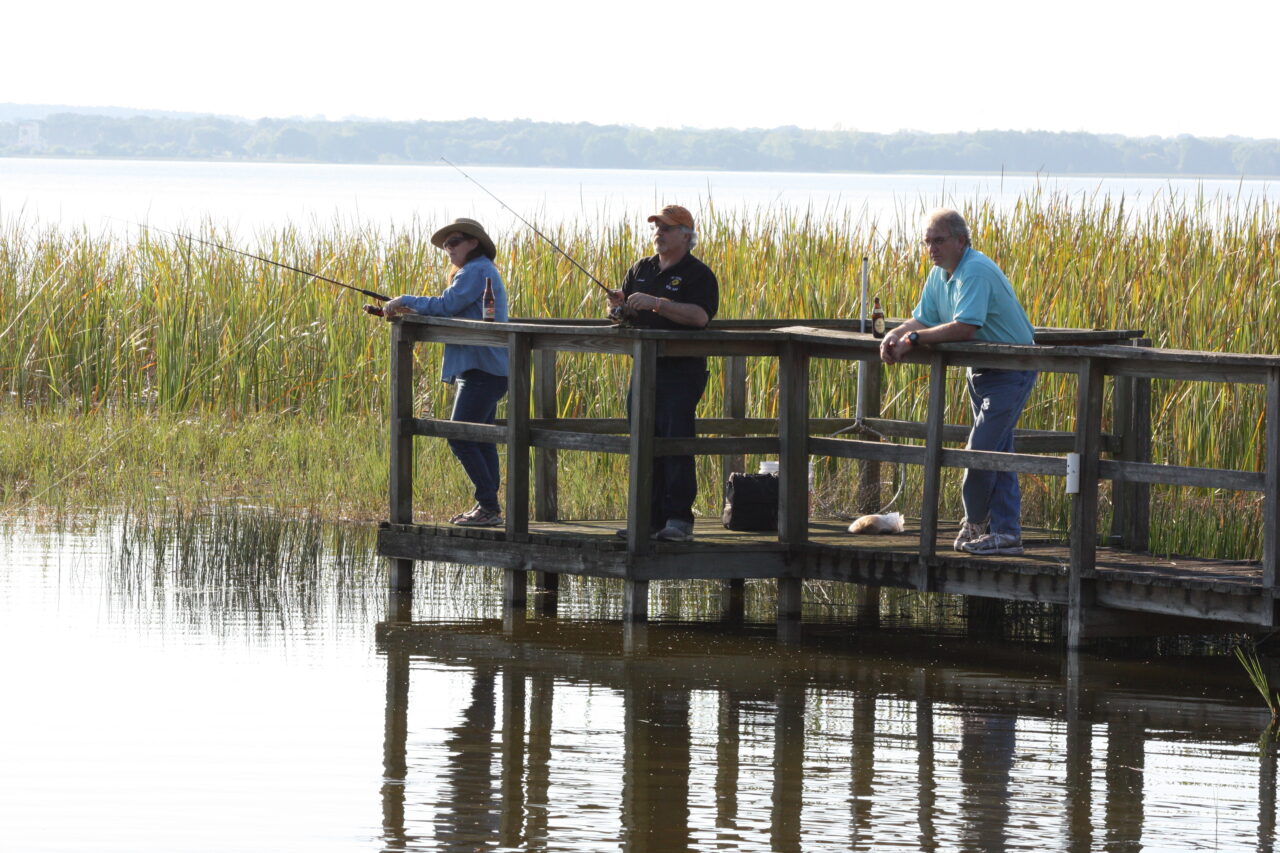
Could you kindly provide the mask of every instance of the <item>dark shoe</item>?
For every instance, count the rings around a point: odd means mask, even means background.
[[[661,541],[684,542],[693,540],[693,525],[688,522],[672,519],[667,521],[666,526],[652,535],[652,539]]]
[[[502,526],[504,522],[500,512],[486,509],[478,506],[467,513],[455,517],[452,521],[455,525],[474,527],[493,527]]]

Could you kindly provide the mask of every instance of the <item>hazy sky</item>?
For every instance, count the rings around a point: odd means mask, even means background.
[[[472,117],[629,124],[650,127],[838,127],[871,131],[1013,129],[1078,130],[1131,134],[1280,137],[1276,74],[1280,3],[1227,0],[1195,5],[1124,0],[1072,2],[816,2],[812,0],[637,3],[565,0],[286,2],[268,0],[186,3],[122,0],[112,3],[49,0],[8,5],[0,61],[0,101],[154,108],[249,116],[307,116],[445,120]]]

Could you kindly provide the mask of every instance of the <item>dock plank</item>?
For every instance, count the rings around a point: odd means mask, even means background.
[[[914,589],[919,579],[921,529],[919,519],[908,519],[901,534],[857,536],[847,533],[847,520],[810,519],[805,544],[780,544],[775,533],[729,531],[714,519],[699,519],[695,526],[696,540],[688,543],[650,542],[646,553],[632,555],[615,532],[626,527],[623,520],[530,521],[528,533],[515,542],[501,528],[460,528],[445,524],[383,525],[377,547],[382,556],[637,580],[754,578],[759,579],[792,577]],[[1108,607],[1264,625],[1273,609],[1273,594],[1262,586],[1261,563],[1145,554],[1098,546],[1093,577]],[[950,550],[957,526],[951,522],[938,525],[934,555],[927,559],[931,587],[940,592],[1062,604],[1069,603],[1070,548],[1064,533],[1025,528],[1024,555],[981,557]]]

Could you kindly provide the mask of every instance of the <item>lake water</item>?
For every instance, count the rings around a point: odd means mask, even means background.
[[[93,232],[126,229],[135,221],[174,229],[209,222],[246,234],[290,224],[305,228],[336,225],[386,228],[422,222],[430,226],[462,215],[478,219],[498,235],[523,225],[484,191],[447,165],[406,166],[0,158],[0,220],[17,217],[70,227],[83,226]],[[1005,207],[1038,186],[1083,205],[1123,197],[1130,211],[1171,198],[1280,199],[1276,185],[1261,181],[1203,180],[1149,178],[970,175],[923,175],[555,169],[463,166],[468,175],[538,227],[569,221],[594,222],[643,217],[665,203],[681,203],[699,212],[711,204],[726,210],[786,209],[832,217],[869,217],[887,225],[905,215],[912,224],[921,210],[985,198]]]
[[[0,536],[0,849],[7,851],[159,851],[784,850],[1273,850],[1275,829],[1275,752],[1256,743],[1267,717],[1231,658],[1167,658],[1145,663],[1083,659],[1077,673],[1051,648],[971,640],[931,602],[931,630],[909,628],[912,597],[885,600],[881,628],[868,628],[812,590],[801,643],[780,644],[768,623],[719,624],[707,613],[705,587],[655,584],[649,625],[624,647],[618,585],[567,581],[553,614],[536,595],[527,612],[503,615],[497,574],[454,566],[424,567],[412,603],[387,597],[370,530],[225,513],[202,518],[8,523]],[[751,585],[748,613],[767,612],[768,585]]]
[[[768,621],[770,584],[748,585],[755,622],[720,624],[705,584],[654,584],[648,628],[624,637],[617,584],[568,580],[551,615],[540,597],[519,615],[503,612],[497,574],[460,566],[423,566],[412,602],[388,598],[371,531],[224,512],[206,517],[0,522],[0,851],[27,851],[732,850],[1274,850],[1276,750],[1257,744],[1268,717],[1235,661],[1224,656],[1130,662],[1084,658],[1073,668],[1051,648],[969,639],[954,602],[887,597],[876,630],[820,588],[810,589],[802,642],[782,645]],[[239,231],[337,225],[383,228],[473,215],[500,233],[524,225],[450,168],[0,159],[0,218],[112,232],[139,220],[170,228],[210,221]],[[1038,182],[1084,204],[1122,195],[1129,206],[1197,194],[1276,199],[1270,184],[1086,178],[590,171],[467,167],[469,173],[525,216],[540,224],[642,216],[668,201],[748,210],[781,206],[824,216],[900,217],[939,204],[985,197],[1007,206]]]

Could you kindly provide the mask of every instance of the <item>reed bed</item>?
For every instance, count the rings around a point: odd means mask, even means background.
[[[225,498],[362,518],[380,518],[385,502],[386,333],[381,324],[357,310],[360,297],[259,262],[154,232],[123,235],[60,230],[19,218],[0,222],[0,500],[9,507],[79,502],[118,504],[162,494],[193,501]],[[1034,190],[1003,211],[982,198],[959,204],[972,225],[975,245],[998,261],[1013,280],[1034,322],[1045,326],[1143,329],[1157,346],[1241,352],[1280,352],[1280,330],[1269,320],[1280,313],[1279,208],[1248,199],[1167,197],[1133,210],[1122,197],[1083,198]],[[697,252],[716,270],[722,285],[721,318],[828,318],[856,316],[860,259],[869,258],[872,286],[894,317],[913,307],[929,263],[918,244],[921,209],[903,209],[889,222],[833,211],[723,210],[710,203],[698,212],[702,241]],[[388,294],[438,292],[447,273],[442,254],[429,245],[430,227],[416,223],[386,230],[346,225],[288,228],[239,241],[212,223],[198,235]],[[1261,465],[1262,398],[1255,388],[1158,381],[1153,416],[1156,461],[1258,470]],[[1158,549],[1238,558],[1258,555],[1257,496],[1156,489],[1153,518]],[[500,240],[498,264],[508,282],[513,316],[599,317],[604,307],[597,289],[534,235],[521,228]],[[549,236],[605,281],[619,281],[631,261],[648,250],[646,225],[637,217],[544,227]],[[624,358],[567,354],[561,359],[560,402],[562,416],[621,416],[629,365]],[[562,501],[570,515],[621,515],[625,459],[586,454],[562,454]],[[424,517],[444,515],[469,502],[465,480],[443,447],[421,443],[418,505]],[[1042,376],[1022,423],[1029,428],[1070,429],[1074,410],[1074,378]],[[853,414],[856,383],[850,364],[814,364],[813,413],[827,417]],[[906,366],[886,371],[885,415],[918,419],[924,415],[926,375],[921,368]],[[1025,477],[1027,523],[1065,528],[1067,503],[1055,478]],[[438,348],[418,348],[418,409],[445,417],[452,394],[440,381]],[[849,511],[853,466],[822,459],[818,465],[819,507],[835,514]],[[757,358],[750,361],[750,414],[776,414],[775,363]],[[720,494],[715,460],[702,460],[699,512],[717,514]],[[908,469],[895,509],[918,512],[918,472]],[[964,424],[968,418],[957,371],[948,420]],[[720,411],[719,366],[715,361],[703,412]],[[950,472],[943,512],[958,514],[958,473]]]

